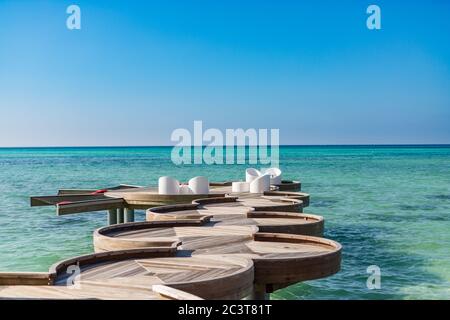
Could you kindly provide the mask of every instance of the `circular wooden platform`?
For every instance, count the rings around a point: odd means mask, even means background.
[[[286,180],[282,180],[282,182],[283,183],[274,185],[275,186],[278,188],[278,191],[300,191],[301,189],[301,183],[300,181]]]
[[[249,259],[237,256],[186,256],[182,255],[173,247],[156,247],[152,248],[125,250],[90,254],[69,259],[59,262],[52,266],[48,274],[48,285],[19,285],[3,286],[0,280],[0,298],[43,299],[163,299],[169,298],[176,299],[241,299],[249,295],[253,290],[254,274],[253,262]],[[79,271],[77,278],[73,279],[74,271],[77,267]]]
[[[171,209],[165,208],[161,216],[152,221],[112,225],[98,229],[93,234],[95,252],[152,247],[169,247],[176,248],[182,240],[180,234],[198,237],[213,236],[219,239],[229,235],[247,237],[259,231],[263,232],[297,234],[301,235],[322,236],[324,224],[323,218],[315,215],[283,212],[268,212],[249,210],[246,215],[236,214],[219,214],[211,215],[196,204],[189,207],[178,208],[171,205]],[[154,237],[155,233],[159,236]]]
[[[140,222],[114,225],[101,228],[94,231],[93,239],[95,252],[100,252],[129,249],[160,247],[173,248],[175,251],[185,238],[193,239],[206,237],[210,240],[216,239],[220,241],[230,236],[235,238],[250,239],[258,230],[256,225],[226,225],[220,226],[211,222],[209,217],[201,216],[197,216],[196,219],[162,221]]]
[[[186,292],[162,285],[154,285],[149,288],[146,288],[137,286],[120,284],[96,282],[97,283],[79,282],[82,286],[78,290],[74,286],[32,285],[20,285],[0,286],[0,300],[80,300],[82,299],[87,300],[165,300],[169,299],[184,300],[198,300],[202,298]]]
[[[211,188],[212,192],[223,193],[230,196],[234,196],[243,197],[243,196],[256,197],[263,196],[280,197],[296,199],[303,201],[303,206],[305,207],[309,205],[309,200],[310,196],[309,194],[297,191],[284,191],[278,190],[276,186],[272,186],[270,191],[267,191],[261,194],[253,194],[248,192],[242,193],[232,193],[232,186],[218,186]]]
[[[268,292],[299,282],[303,281],[323,278],[335,274],[340,270],[341,258],[341,245],[334,241],[322,238],[296,235],[269,233],[256,233],[252,240],[223,244],[217,246],[213,243],[207,246],[202,243],[200,247],[195,242],[185,241],[180,248],[184,250],[193,251],[192,256],[209,254],[220,255],[231,255],[235,256],[246,257],[253,260],[255,271],[255,283],[259,285],[265,285]]]
[[[278,191],[300,191],[301,189],[301,183],[300,181],[286,180],[282,180],[282,183],[273,185]],[[224,182],[210,182],[210,187],[214,188],[219,187],[231,187],[233,181],[226,181]]]
[[[255,222],[260,232],[277,233],[282,233],[313,236],[320,237],[323,235],[324,227],[324,219],[322,216],[303,213],[297,213],[269,211],[258,211],[252,210],[247,213],[247,219]],[[223,224],[234,223],[226,219],[222,216],[218,215],[214,219],[222,219],[221,223]]]
[[[234,197],[226,197],[224,198],[215,198],[196,200],[192,205],[179,205],[156,207],[147,210],[146,215],[148,221],[153,221],[189,219],[193,220],[208,217],[211,223],[218,225],[253,225],[257,226],[261,232],[271,232],[297,234],[316,236],[322,236],[324,227],[324,220],[321,216],[296,212],[296,201],[293,205],[288,203],[282,202],[274,206],[273,202],[269,200],[268,205],[252,207],[249,204],[256,205],[253,202]],[[265,211],[266,207],[272,210]]]
[[[297,282],[325,277],[336,273],[340,267],[340,256],[341,246],[336,242],[321,238],[279,233],[260,233],[256,227],[252,225],[235,226],[231,225],[214,225],[206,216],[196,221],[182,220],[145,222],[137,224],[133,223],[126,225],[113,226],[97,230],[94,234],[94,245],[97,250],[113,250],[129,245],[127,241],[142,248],[154,245],[162,245],[165,241],[170,248],[177,246],[177,256],[191,256],[198,257],[209,256],[236,257],[246,258],[253,261],[255,265],[255,284],[269,286],[268,290],[285,286]]]

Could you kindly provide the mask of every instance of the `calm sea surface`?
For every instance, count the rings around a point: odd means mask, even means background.
[[[327,219],[325,236],[340,242],[344,247],[342,272],[328,278],[295,285],[272,294],[274,299],[450,299],[450,146],[422,147],[382,147],[325,147],[282,147],[280,151],[280,166],[286,178],[299,178],[302,182],[302,190],[311,194],[311,206],[304,211],[322,215]],[[212,180],[242,179],[245,166],[241,165],[197,165],[176,167],[170,160],[170,147],[128,148],[44,148],[0,149],[0,271],[46,271],[51,264],[61,259],[92,252],[92,230],[106,224],[106,214],[102,212],[56,217],[54,207],[29,207],[29,195],[54,195],[59,188],[100,188],[124,183],[140,185],[155,185],[159,176],[170,175],[182,180],[198,175],[206,175]],[[366,286],[367,275],[366,270],[371,264],[381,267],[381,290],[368,290]],[[144,220],[144,212],[138,212],[137,220]]]

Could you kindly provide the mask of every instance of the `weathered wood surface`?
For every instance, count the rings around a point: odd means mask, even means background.
[[[296,198],[297,194],[291,199],[292,193],[283,192],[269,195],[244,194],[239,197],[214,198],[194,200],[192,204],[175,205],[152,208],[147,210],[147,222],[135,223],[101,228],[94,233],[94,247],[99,251],[114,250],[139,246],[143,248],[154,245],[174,246],[178,243],[178,251],[185,255],[237,255],[252,259],[259,268],[255,269],[256,284],[267,286],[267,290],[282,287],[296,282],[324,277],[336,273],[340,267],[340,245],[330,240],[297,235],[302,232],[321,235],[323,231],[323,218],[319,216],[290,212],[292,205],[301,205],[302,201]],[[287,210],[287,212],[273,211],[261,211],[268,208],[270,210]]]
[[[104,194],[106,197],[123,199],[126,203],[128,207],[136,209],[146,209],[151,207],[169,204],[189,203],[196,199],[214,197],[224,197],[225,193],[213,190],[208,194],[201,195],[195,194],[162,195],[158,193],[158,187],[146,187],[144,188],[126,189],[114,191],[109,191]]]
[[[30,206],[44,206],[57,205],[58,203],[67,202],[88,201],[105,199],[105,196],[102,194],[64,194],[66,195],[44,196],[34,196],[30,197]]]
[[[65,189],[59,190],[58,195],[50,196],[36,196],[30,197],[30,202],[31,206],[56,206],[57,215],[61,215],[88,212],[127,208],[131,210],[136,209],[147,209],[152,207],[170,204],[180,204],[189,203],[196,199],[224,197],[227,195],[235,195],[241,198],[258,199],[263,195],[269,199],[282,201],[295,200],[302,202],[302,207],[309,206],[309,195],[305,193],[280,191],[273,190],[262,194],[252,194],[248,193],[238,194],[233,194],[230,186],[225,184],[211,188],[209,194],[202,195],[198,194],[160,195],[156,187],[143,187],[123,185],[107,189],[97,190],[75,189]],[[273,210],[266,205],[265,210]],[[259,205],[255,204],[256,211]]]
[[[118,285],[125,285],[134,287],[149,288],[156,284],[166,285],[176,289],[184,291],[206,299],[233,298],[239,299],[245,296],[252,290],[253,282],[253,262],[237,257],[222,257],[218,256],[192,257],[176,256],[177,251],[172,248],[155,248],[151,249],[128,250],[100,253],[70,259],[57,264],[51,268],[56,274],[55,285],[66,285],[68,277],[66,270],[70,265],[79,265],[81,270],[80,279],[82,283]]]
[[[120,186],[106,190],[60,190],[58,196],[32,197],[32,205],[56,205],[60,214],[102,210],[111,210],[118,222],[132,220],[131,215],[133,209],[147,209],[146,216],[148,221],[119,224],[99,229],[94,232],[94,246],[96,253],[64,260],[51,267],[48,273],[11,277],[0,273],[0,298],[23,298],[126,299],[240,299],[259,292],[259,296],[297,282],[326,277],[339,271],[341,260],[341,246],[334,241],[316,237],[323,234],[324,221],[322,217],[300,212],[309,205],[309,194],[285,190],[300,189],[300,183],[295,181],[285,181],[281,184],[262,194],[241,193],[237,194],[231,193],[231,183],[211,183],[211,193],[203,195],[159,195],[157,188],[151,187]],[[76,286],[71,285],[69,267],[78,266],[82,272]],[[7,284],[30,284],[21,286]]]
[[[122,285],[103,283],[86,283],[82,282],[80,290],[74,287],[60,286],[0,286],[0,300],[8,299],[21,300],[56,300],[91,299],[114,300],[151,300],[168,299],[151,289],[133,286]]]
[[[50,273],[45,272],[2,272],[0,275],[0,286],[7,285],[48,285],[52,282],[52,278]]]
[[[290,180],[282,180],[282,182],[283,183],[274,185],[277,187],[278,191],[301,191],[301,183],[300,181]]]
[[[256,226],[250,225],[237,226],[229,225],[216,226],[204,216],[201,221],[178,220],[141,223],[137,227],[132,224],[103,228],[94,232],[94,246],[98,251],[119,249],[124,245],[132,244],[143,248],[154,245],[163,245],[165,241],[170,247],[178,246],[177,255],[182,256],[208,256],[212,255],[244,257],[253,261],[255,265],[255,284],[279,288],[292,283],[329,276],[337,272],[340,267],[340,256],[341,248],[339,244],[333,241],[321,238],[289,234],[271,233],[259,233]]]
[[[62,215],[78,213],[87,212],[101,211],[113,209],[123,209],[126,204],[123,199],[114,199],[106,197],[96,200],[92,200],[72,202],[65,202],[57,203],[56,206],[57,215]]]
[[[309,214],[302,214],[298,213],[301,202],[294,199],[293,201],[284,199],[280,202],[278,198],[264,197],[259,198],[251,197],[232,197],[204,199],[194,201],[194,203],[189,205],[176,205],[151,208],[147,210],[146,215],[148,221],[187,219],[198,219],[202,217],[209,217],[212,223],[216,225],[256,225],[263,232],[270,232],[300,234],[315,236],[322,236],[324,227],[324,219],[320,216]],[[270,211],[262,211],[268,209]]]
[[[58,195],[66,195],[75,194],[79,195],[84,194],[92,194],[97,192],[100,190],[117,190],[135,188],[142,188],[142,186],[130,185],[124,184],[120,184],[120,185],[112,187],[103,188],[97,189],[62,189],[58,190]]]
[[[249,193],[248,192],[242,193],[231,193],[231,187],[224,186],[226,187],[218,187],[214,189],[217,192],[221,192],[229,196],[233,197],[237,197],[241,200],[251,201],[251,199],[262,200],[260,199],[265,199],[269,200],[273,202],[291,202],[296,203],[301,201],[303,207],[309,206],[310,195],[306,193],[302,192],[283,191],[279,191],[275,190],[265,192],[261,194]],[[256,204],[252,206],[255,207],[265,206],[264,210],[269,210],[270,205],[266,204]],[[197,200],[202,198],[201,197],[197,197]]]
[[[175,256],[176,251],[171,248],[141,249],[125,250],[87,255],[73,258],[58,263],[51,267],[49,272],[54,280],[52,285],[20,286],[22,285],[0,286],[0,299],[16,298],[27,299],[166,299],[192,298],[219,299],[240,299],[250,294],[253,289],[254,270],[252,261],[241,257],[205,256],[193,257]],[[70,277],[73,273],[70,268],[77,265],[80,269],[79,277],[75,281]],[[166,286],[171,288],[156,286],[156,291],[151,289],[156,285]]]
[[[208,241],[223,241],[230,237],[234,239],[251,239],[258,229],[255,225],[236,225],[220,226],[210,222],[208,217],[202,217],[197,220],[183,220],[165,221],[143,222],[115,225],[102,228],[95,230],[93,238],[95,251],[99,252],[128,249],[136,248],[169,247],[176,249],[180,245],[184,239],[200,239],[208,236]]]
[[[277,192],[278,191],[301,191],[301,183],[300,181],[286,180],[282,180],[282,183],[273,185],[272,186],[276,187]],[[227,181],[223,182],[210,182],[210,187],[214,188],[219,187],[231,187],[233,182],[234,181]]]
[[[180,290],[175,289],[171,287],[164,285],[153,285],[152,287],[152,291],[159,294],[163,297],[174,300],[201,300],[203,299],[199,297]]]

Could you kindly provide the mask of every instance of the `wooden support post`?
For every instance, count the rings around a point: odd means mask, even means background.
[[[125,208],[127,209],[125,209],[125,213],[124,222],[126,223],[130,222],[134,222],[135,216],[134,209]]]
[[[119,223],[119,224],[124,222],[124,208],[120,208],[118,209],[117,210],[117,223]]]
[[[270,294],[266,292],[266,289],[264,285],[254,285],[254,287],[252,293],[247,298],[246,296],[246,300],[270,300]]]
[[[117,210],[115,209],[110,209],[108,212],[108,225],[118,224],[117,223]]]

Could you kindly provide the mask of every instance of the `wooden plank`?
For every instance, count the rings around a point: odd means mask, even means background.
[[[104,195],[100,194],[94,195],[88,194],[90,195],[84,194],[70,194],[66,195],[46,196],[34,196],[30,197],[30,202],[31,206],[43,206],[56,205],[62,202],[72,202],[92,200],[105,199]]]
[[[251,260],[238,257],[210,256],[188,257],[182,256],[176,257],[163,255],[167,252],[154,247],[154,249],[126,250],[95,254],[72,258],[61,262],[52,267],[51,271],[57,275],[55,282],[59,286],[67,286],[67,280],[66,269],[72,265],[78,265],[81,269],[81,291],[82,293],[86,284],[93,286],[127,287],[132,288],[150,288],[154,285],[165,285],[175,289],[180,290],[205,299],[240,299],[250,294],[253,289],[253,264]]]
[[[86,212],[100,211],[112,209],[123,208],[125,204],[123,199],[102,198],[97,200],[87,201],[83,201],[64,203],[60,203],[56,205],[57,215],[62,215]]]
[[[203,299],[199,297],[180,290],[175,289],[164,285],[152,285],[152,290],[157,293],[164,297],[175,300],[201,300]]]
[[[0,285],[50,285],[52,281],[52,276],[47,272],[2,272],[0,275]]]
[[[62,189],[58,190],[58,195],[64,195],[79,194],[77,195],[84,194],[91,194],[100,190],[114,190],[131,189],[142,188],[142,186],[130,185],[124,184],[120,184],[120,185],[112,187],[103,188],[95,189]]]

